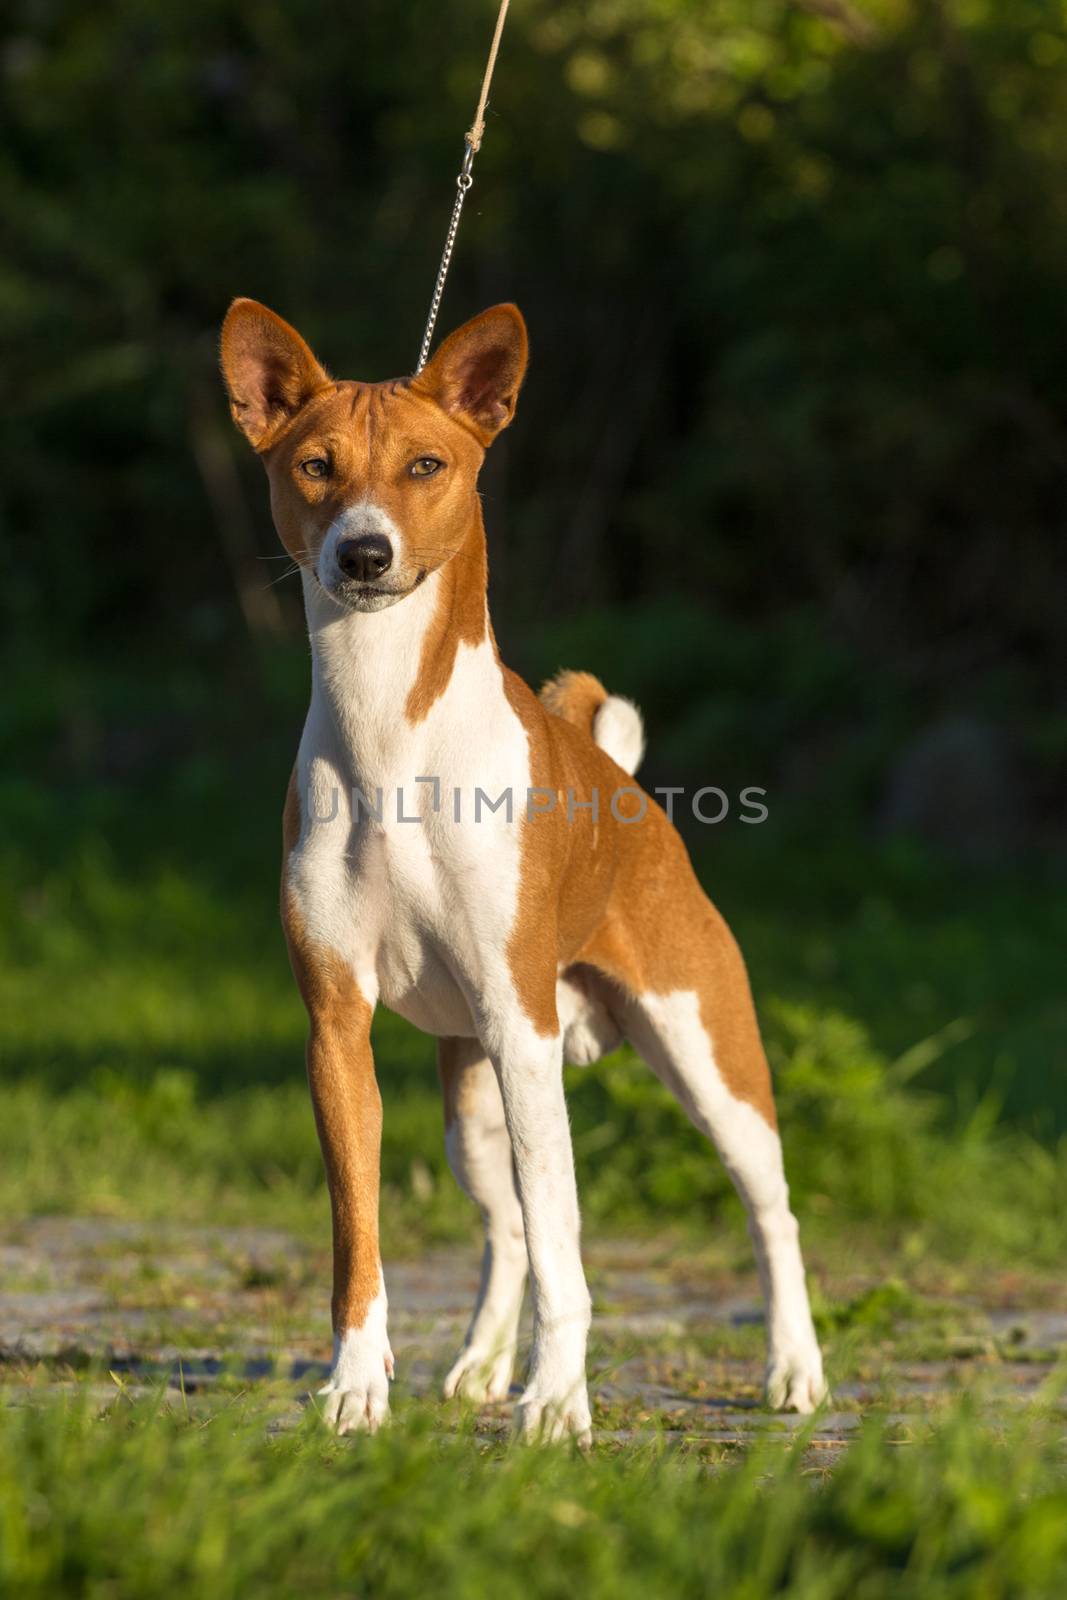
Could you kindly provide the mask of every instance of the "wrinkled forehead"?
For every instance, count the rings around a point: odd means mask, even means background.
[[[372,465],[401,456],[410,457],[441,451],[455,460],[477,465],[484,451],[466,428],[449,416],[434,400],[411,389],[409,378],[372,383],[349,380],[336,382],[306,403],[271,454],[281,457],[311,444],[330,451],[339,463]]]

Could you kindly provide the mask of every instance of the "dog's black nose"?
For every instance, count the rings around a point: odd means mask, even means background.
[[[390,567],[393,557],[392,547],[388,539],[380,534],[369,534],[356,538],[346,539],[338,545],[336,558],[339,568],[345,576],[359,582],[369,583],[378,578]]]

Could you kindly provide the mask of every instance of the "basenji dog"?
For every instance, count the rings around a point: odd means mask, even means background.
[[[285,806],[282,913],[292,967],[310,1019],[307,1070],[332,1207],[334,1353],[322,1411],[338,1432],[376,1428],[387,1416],[392,1360],[379,1241],[381,1102],[371,1050],[371,1017],[379,1001],[436,1039],[449,1164],[485,1220],[481,1289],[463,1348],[445,1381],[445,1394],[495,1401],[509,1394],[527,1269],[532,1282],[533,1336],[528,1373],[515,1411],[518,1432],[532,1438],[591,1437],[585,1363],[590,1306],[580,1253],[578,1197],[563,1082],[563,1061],[587,1065],[628,1038],[718,1151],[746,1208],[767,1310],[769,1404],[809,1412],[826,1392],[794,1217],[791,1213],[771,1085],[744,964],[731,934],[699,885],[681,838],[662,809],[632,781],[644,747],[639,712],[586,673],[563,673],[537,695],[501,662],[487,610],[487,547],[477,483],[486,448],[512,420],[527,361],[527,329],[515,306],[496,305],[451,334],[418,376],[386,382],[333,381],[296,330],[259,302],[236,299],[222,326],[221,360],[233,418],[267,468],[274,525],[301,572],[313,663],[310,706]]]

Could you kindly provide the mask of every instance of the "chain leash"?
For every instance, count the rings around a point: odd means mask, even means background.
[[[415,371],[417,375],[426,365],[452,256],[464,203],[473,182],[471,170],[475,153],[474,147],[467,142],[462,167],[456,179],[457,191],[444,247],[436,279],[423,338]]]
[[[464,203],[473,182],[472,170],[474,158],[480,148],[485,129],[485,115],[491,82],[510,0],[501,0],[473,124],[465,136],[465,151],[460,171],[456,179],[457,191],[431,301],[426,325],[415,371],[417,375],[426,365],[452,256]]]

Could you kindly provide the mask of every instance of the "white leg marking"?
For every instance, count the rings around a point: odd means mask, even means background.
[[[676,1095],[693,1122],[714,1142],[746,1210],[765,1299],[768,1331],[767,1398],[773,1408],[810,1413],[826,1395],[821,1357],[811,1317],[796,1220],[791,1211],[779,1136],[752,1106],[731,1096],[717,1068],[695,993],[679,991],[665,996],[645,996],[633,1005],[628,1034],[657,1074]]]
[[[530,1265],[534,1310],[534,1334],[529,1376],[516,1411],[516,1428],[525,1438],[551,1440],[574,1434],[583,1446],[591,1442],[591,1421],[585,1375],[586,1340],[590,1319],[590,1300],[581,1264],[579,1212],[571,1142],[563,1089],[561,1039],[540,1037],[525,1018],[512,1016],[502,1025],[494,1020],[493,1036],[485,1041],[498,1072],[513,1152]]]
[[[444,1397],[462,1396],[478,1403],[505,1399],[509,1392],[515,1359],[527,1264],[522,1214],[514,1182],[512,1152],[497,1076],[476,1040],[454,1042],[455,1118],[445,1135],[449,1163],[461,1187],[480,1208],[486,1228],[479,1294],[463,1348],[444,1381]]]
[[[394,1364],[387,1333],[387,1301],[383,1282],[370,1306],[363,1327],[349,1329],[335,1336],[333,1365],[330,1377],[318,1394],[323,1399],[322,1414],[325,1422],[340,1435],[356,1431],[375,1431],[389,1418],[388,1381],[393,1376]]]

